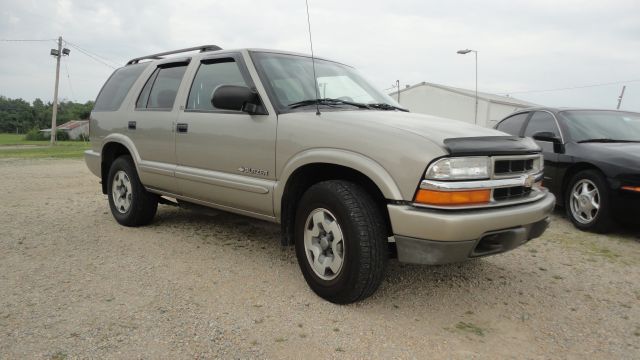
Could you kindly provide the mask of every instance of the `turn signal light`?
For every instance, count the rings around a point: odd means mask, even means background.
[[[640,186],[622,186],[623,191],[624,190],[627,190],[636,192],[640,192]]]
[[[421,189],[416,193],[415,202],[428,205],[468,205],[489,203],[491,191],[488,189],[461,191],[442,191]]]

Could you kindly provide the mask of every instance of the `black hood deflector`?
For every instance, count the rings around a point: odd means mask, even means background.
[[[539,153],[541,150],[537,144],[529,138],[524,138],[512,136],[488,136],[484,137],[475,137],[453,138],[445,139],[443,143],[452,156],[471,156],[494,155],[513,155],[532,154]]]

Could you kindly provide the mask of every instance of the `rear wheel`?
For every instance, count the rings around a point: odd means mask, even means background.
[[[295,245],[298,262],[307,283],[317,295],[333,303],[346,304],[366,298],[375,292],[382,280],[388,256],[387,251],[387,237],[385,221],[378,207],[368,193],[358,185],[345,181],[332,180],[319,183],[309,188],[301,199],[296,215],[296,232]]]
[[[131,157],[129,155],[118,157],[112,164],[109,171],[107,188],[109,203],[112,214],[120,225],[136,227],[137,226],[145,225],[151,222],[157,210],[158,200],[158,196],[147,191],[141,183]]]
[[[599,232],[601,233],[609,231],[612,225],[611,209],[609,191],[604,176],[599,172],[595,170],[584,170],[574,175],[570,181],[565,196],[565,206],[567,215],[576,227],[581,230]]]

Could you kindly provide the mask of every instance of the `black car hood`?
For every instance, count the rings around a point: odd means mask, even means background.
[[[583,157],[616,165],[636,170],[640,173],[640,143],[583,143],[579,144],[576,144],[581,150]]]

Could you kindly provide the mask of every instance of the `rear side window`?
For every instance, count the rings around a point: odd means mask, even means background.
[[[523,114],[518,114],[510,117],[504,120],[497,126],[497,130],[499,130],[515,136],[519,136],[523,125],[525,121],[529,114],[530,113],[521,113]]]
[[[93,111],[117,111],[134,83],[148,64],[137,64],[124,67],[116,70],[107,81],[101,90],[96,100]]]
[[[209,111],[216,110],[211,103],[211,100],[214,92],[220,85],[229,85],[248,86],[238,65],[233,58],[225,58],[206,61],[201,64],[196,74],[192,84],[186,108],[189,110],[202,110]]]
[[[182,63],[160,67],[154,71],[142,90],[136,104],[136,109],[163,109],[168,110],[172,109],[174,104],[177,93],[187,66],[187,64]]]

